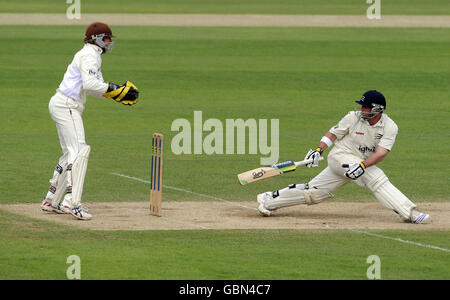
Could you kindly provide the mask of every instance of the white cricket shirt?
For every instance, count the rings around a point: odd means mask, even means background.
[[[86,102],[86,97],[88,94],[100,97],[105,93],[108,87],[108,84],[104,82],[101,70],[102,58],[101,60],[102,49],[95,45],[87,43],[81,50],[76,53],[72,61],[64,75],[64,77],[57,90],[63,94],[75,100],[84,110],[84,105]]]
[[[357,156],[364,160],[373,154],[378,146],[382,147],[388,150],[392,149],[398,131],[398,127],[393,120],[383,113],[380,120],[376,124],[371,125],[366,121],[360,118],[360,111],[351,111],[335,126],[328,130],[338,138],[335,141],[334,146],[329,155],[352,154]]]

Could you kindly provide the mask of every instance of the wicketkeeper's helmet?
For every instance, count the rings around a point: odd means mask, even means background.
[[[104,41],[105,38],[109,38],[111,39],[116,36],[114,35],[113,35],[111,30],[109,26],[107,24],[99,22],[94,22],[87,27],[84,40],[85,43],[89,43],[94,44],[98,46],[103,49],[103,53],[107,52],[112,50],[113,45],[112,41],[106,48],[106,45]]]

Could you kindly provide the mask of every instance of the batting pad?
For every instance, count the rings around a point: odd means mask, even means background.
[[[279,196],[275,198],[265,201],[264,206],[266,209],[273,210],[284,207],[292,206],[301,204],[305,204],[310,205],[317,204],[328,198],[335,197],[329,192],[324,190],[318,189],[307,189],[309,190],[302,189],[305,185],[296,185],[301,187],[301,188],[297,188],[293,186],[288,187],[279,191]]]
[[[72,206],[77,207],[81,205],[81,200],[83,189],[84,181],[86,173],[89,156],[91,149],[89,145],[85,145],[79,152],[73,164],[72,169]]]
[[[358,184],[364,183],[367,188],[371,190],[379,202],[385,207],[393,210],[400,215],[403,219],[408,220],[411,216],[411,210],[417,206],[409,200],[405,195],[392,184],[382,170],[376,167],[372,167],[366,170],[366,174],[365,174],[359,178],[363,179]]]
[[[57,181],[56,184],[56,190],[52,198],[51,199],[51,203],[53,207],[57,207],[58,205],[62,200],[62,198],[66,190],[67,181],[66,180],[67,176],[67,172],[66,168],[63,168],[62,173],[58,175]]]
[[[374,193],[375,196],[380,203],[384,206],[392,209],[397,213],[404,219],[406,220],[410,219],[411,215],[411,210],[416,207],[405,195],[394,186],[392,184],[390,181],[387,181],[379,187]]]

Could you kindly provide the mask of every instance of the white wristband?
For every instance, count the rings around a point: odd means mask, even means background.
[[[328,146],[326,147],[330,147],[333,143],[328,137],[324,136],[323,136],[321,140],[321,142],[323,142]]]

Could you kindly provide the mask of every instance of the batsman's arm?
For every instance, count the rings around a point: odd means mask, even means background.
[[[328,131],[322,138],[319,144],[320,151],[321,153],[332,145],[332,143],[336,140],[337,136],[332,133]]]
[[[376,153],[374,153],[362,162],[365,166],[367,168],[371,166],[375,165],[380,162],[388,155],[390,151],[389,150],[382,147],[378,146],[375,152]]]

